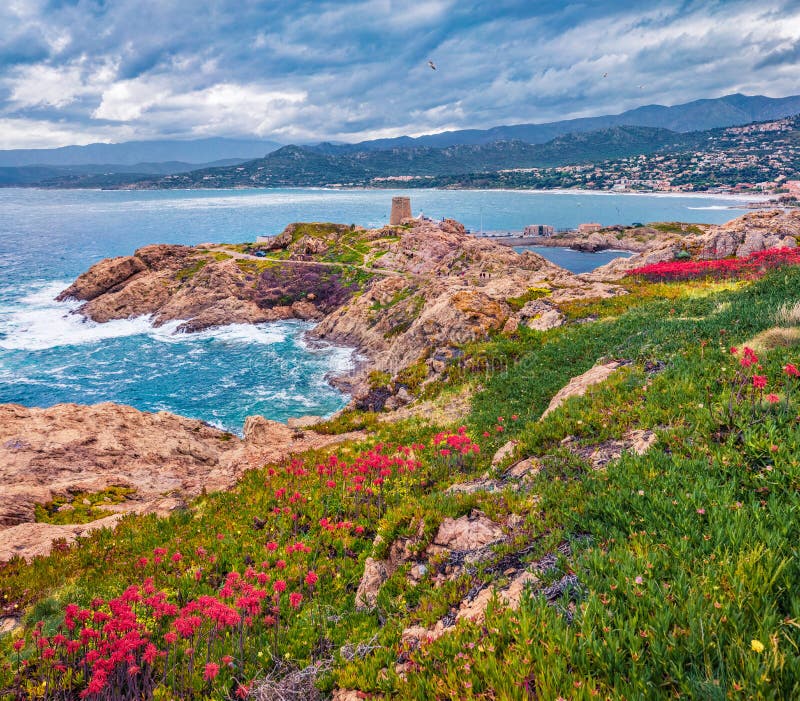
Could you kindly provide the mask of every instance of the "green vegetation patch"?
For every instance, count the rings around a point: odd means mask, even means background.
[[[543,298],[550,294],[550,289],[531,287],[524,293],[517,297],[507,299],[506,301],[513,311],[518,311],[528,302]]]
[[[41,523],[47,523],[60,525],[88,523],[112,514],[106,507],[124,502],[135,493],[135,489],[119,486],[113,486],[98,492],[82,492],[72,495],[59,496],[45,504],[36,504],[35,509],[35,521]]]
[[[697,225],[679,222],[657,222],[648,224],[648,226],[663,233],[667,233],[683,235],[699,235],[703,233],[703,229]]]
[[[190,280],[193,277],[210,262],[210,258],[200,258],[190,265],[185,267],[177,272],[175,276],[178,281],[183,282]]]

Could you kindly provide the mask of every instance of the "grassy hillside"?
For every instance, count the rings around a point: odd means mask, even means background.
[[[25,611],[25,628],[1,639],[0,686],[9,697],[72,697],[91,684],[89,698],[130,698],[135,680],[137,694],[159,698],[233,698],[269,688],[256,680],[289,676],[313,699],[309,678],[325,693],[335,688],[360,689],[367,697],[413,699],[530,699],[797,698],[800,693],[800,559],[800,494],[800,380],[793,369],[800,359],[798,340],[800,268],[774,270],[757,281],[628,282],[629,295],[563,308],[574,323],[546,332],[526,331],[464,347],[450,365],[446,380],[427,388],[428,412],[387,424],[372,413],[354,412],[322,427],[331,433],[359,426],[369,431],[363,441],[248,473],[233,492],[206,495],[169,518],[135,517],[28,565],[17,560],[0,567],[0,600],[5,613]],[[437,641],[414,648],[400,642],[403,629],[446,619],[464,598],[535,563],[537,575],[515,612],[491,605],[484,622],[452,625]],[[467,515],[477,509],[502,526],[507,536],[488,558],[465,565],[423,555],[443,518]],[[356,611],[354,595],[368,555],[383,559],[397,538],[409,537],[415,554],[383,583],[374,611]],[[603,358],[624,362],[611,379],[539,420],[555,392]],[[643,456],[627,453],[598,469],[592,465],[593,450],[633,429],[652,429],[659,442]],[[503,477],[511,458],[492,468],[491,455],[512,438],[519,456],[534,456],[542,467],[532,481],[517,483]],[[487,473],[497,481],[494,490],[448,494],[445,487]],[[111,670],[104,676],[78,662],[93,647]],[[414,559],[428,568],[417,581],[407,577]],[[463,418],[451,410],[471,399]]]

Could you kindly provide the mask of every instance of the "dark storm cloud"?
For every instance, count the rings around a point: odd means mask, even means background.
[[[257,135],[282,141],[345,140],[617,112],[646,103],[670,104],[739,91],[775,95],[798,93],[793,69],[800,60],[800,0],[763,0],[759,2],[658,0],[647,4],[625,0],[560,2],[437,0],[353,0],[289,3],[222,0],[207,2],[140,0],[15,0],[0,7],[0,148],[163,136]],[[434,72],[426,64],[430,58],[438,65]]]

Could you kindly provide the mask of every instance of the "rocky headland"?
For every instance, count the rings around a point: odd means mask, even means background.
[[[424,361],[459,344],[481,338],[494,331],[512,330],[520,324],[558,325],[552,312],[558,303],[585,297],[606,297],[624,292],[619,287],[583,280],[531,252],[519,254],[499,244],[468,235],[462,225],[454,221],[414,221],[410,225],[369,230],[332,224],[293,224],[277,237],[257,244],[184,246],[158,245],[143,247],[130,256],[104,260],[91,267],[60,295],[60,299],[74,299],[83,303],[75,312],[98,322],[148,315],[156,325],[179,321],[178,331],[193,331],[231,323],[253,323],[292,318],[317,321],[311,337],[357,347],[369,360],[367,370],[395,374],[416,361]]]

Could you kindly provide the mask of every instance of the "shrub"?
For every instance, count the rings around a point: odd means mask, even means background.
[[[680,261],[656,263],[633,269],[627,272],[627,276],[638,276],[652,282],[681,281],[702,278],[724,279],[729,278],[750,278],[759,277],[769,270],[789,265],[800,265],[800,250],[791,248],[781,248],[756,252],[744,258],[722,259],[698,261]]]

